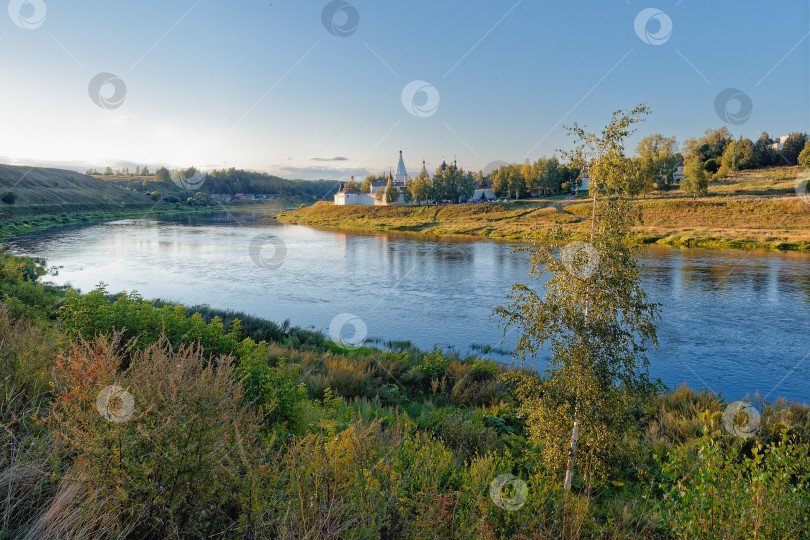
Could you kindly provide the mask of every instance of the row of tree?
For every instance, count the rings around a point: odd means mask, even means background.
[[[702,137],[690,139],[684,142],[685,157],[684,164],[685,178],[681,186],[685,193],[692,196],[705,195],[708,191],[708,183],[710,179],[724,178],[730,173],[738,170],[757,169],[781,165],[794,166],[800,163],[800,156],[808,143],[807,134],[798,132],[792,133],[783,138],[780,149],[767,132],[763,132],[756,141],[743,137],[735,139],[725,126],[716,130],[708,129]],[[806,154],[810,163],[810,148]]]
[[[517,164],[504,165],[489,175],[487,179],[491,179],[493,191],[497,197],[521,198],[534,196],[555,194],[568,189],[580,176],[580,168],[572,164],[565,165],[560,163],[556,157],[550,158],[541,158],[532,164],[527,161],[523,165]]]
[[[484,179],[482,173],[475,174],[453,165],[449,166],[438,167],[433,177],[422,172],[414,178],[408,178],[403,188],[395,186],[391,177],[373,175],[367,176],[360,185],[353,181],[347,184],[345,188],[358,190],[364,193],[371,193],[373,184],[386,183],[386,188],[375,191],[375,197],[381,202],[384,198],[389,204],[399,200],[400,195],[406,203],[416,202],[418,204],[429,201],[445,201],[456,202],[469,200],[473,197],[477,185],[483,185]]]
[[[119,176],[148,176],[152,175],[148,167],[145,166],[142,168],[138,165],[133,173],[128,167],[114,169],[108,166],[102,173],[97,170],[92,168],[87,170],[86,174],[90,175]]]

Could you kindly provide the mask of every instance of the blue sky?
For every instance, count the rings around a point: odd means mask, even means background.
[[[356,0],[339,5],[320,0],[243,1],[185,0],[135,2],[12,0],[6,17],[0,10],[0,65],[4,74],[0,90],[0,162],[77,167],[142,164],[208,168],[237,167],[302,178],[341,178],[394,168],[400,148],[410,172],[417,172],[424,158],[433,169],[445,158],[475,171],[496,160],[522,161],[548,155],[571,144],[562,126],[575,121],[596,129],[605,123],[613,110],[647,102],[654,110],[635,138],[657,132],[682,140],[726,124],[734,134],[756,138],[763,129],[775,137],[793,131],[810,131],[810,3],[788,0],[779,3],[679,0],[520,1],[426,1]],[[753,108],[745,121],[727,122],[716,113],[716,96],[729,87],[749,95]],[[119,108],[105,108],[96,104],[115,97],[113,85],[104,85],[93,102],[88,84],[98,73],[111,73],[127,86]],[[403,90],[413,81],[425,81],[438,107],[422,91],[403,101]],[[655,15],[636,33],[635,20],[648,7]],[[323,23],[324,9],[335,11],[332,34]]]

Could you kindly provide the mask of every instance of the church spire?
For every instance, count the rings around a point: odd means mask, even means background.
[[[408,178],[408,174],[405,167],[402,152],[400,149],[399,161],[396,170],[395,177],[395,181],[400,184],[404,184]]]

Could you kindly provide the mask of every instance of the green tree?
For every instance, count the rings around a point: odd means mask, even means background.
[[[141,172],[142,175],[144,176],[148,176],[150,175],[150,171],[149,171],[148,167],[144,167]]]
[[[532,280],[545,278],[542,294],[527,284],[514,284],[507,298],[511,304],[495,309],[508,327],[513,326],[520,330],[516,352],[525,361],[532,361],[540,348],[549,345],[552,355],[543,380],[522,377],[518,385],[521,401],[520,413],[526,417],[529,432],[542,450],[545,462],[559,470],[567,457],[564,488],[571,489],[577,447],[587,457],[581,461],[586,478],[600,473],[622,443],[623,437],[634,425],[632,402],[641,396],[649,396],[654,388],[648,379],[644,340],[656,341],[654,321],[658,306],[649,302],[639,283],[639,264],[634,255],[636,248],[627,242],[631,228],[639,217],[638,211],[625,200],[623,191],[612,188],[624,184],[601,176],[620,170],[623,165],[608,162],[622,158],[624,141],[648,109],[644,104],[631,110],[615,112],[609,125],[599,134],[589,133],[575,124],[570,129],[578,142],[574,150],[567,154],[574,163],[589,164],[592,200],[590,243],[571,243],[557,257],[558,246],[570,239],[569,234],[559,228],[535,248],[524,248],[532,252]]]
[[[153,201],[159,201],[162,197],[162,196],[161,192],[157,191],[153,191],[150,195]]]
[[[728,170],[733,172],[740,169],[740,164],[743,158],[743,148],[735,141],[731,141],[726,147],[721,160],[721,164]]]
[[[105,170],[104,175],[109,176],[113,175],[114,173],[111,167],[107,166]]]
[[[719,162],[727,145],[734,139],[727,128],[724,126],[716,130],[708,129],[701,138],[693,139],[689,139],[684,142],[684,148],[685,154],[696,156],[704,164],[711,161],[711,164],[707,165],[705,169],[713,174],[716,173],[720,166]]]
[[[509,192],[509,174],[508,167],[504,166],[491,173],[490,176],[493,182],[493,190],[496,197],[501,198],[508,196]]]
[[[524,182],[524,189],[529,196],[537,189],[539,182],[539,177],[535,177],[536,169],[526,160],[524,164],[520,168],[520,172]]]
[[[804,147],[807,140],[807,134],[796,132],[788,135],[787,139],[783,142],[781,153],[787,165],[794,165],[798,164],[798,157]]]
[[[16,193],[10,191],[6,191],[8,192],[4,192],[0,197],[0,200],[4,203],[9,205],[13,205],[16,201],[17,197]]]
[[[725,166],[727,170],[734,171],[754,168],[756,163],[754,143],[750,139],[744,138],[733,141],[727,145],[722,157],[721,162],[722,166]]]
[[[469,201],[473,196],[475,192],[475,179],[472,173],[461,170],[460,172],[459,181],[457,189],[457,196],[459,200],[465,200]]]
[[[682,189],[686,195],[691,195],[693,198],[699,195],[706,195],[708,192],[708,182],[705,170],[699,158],[690,155],[685,161],[684,168],[684,173],[685,177],[682,182]]]
[[[678,146],[675,137],[666,137],[660,134],[654,134],[641,140],[636,149],[640,159],[636,163],[639,179],[639,187],[642,193],[646,193],[654,187],[663,192],[668,191],[674,184],[674,175],[677,168],[678,156]]]
[[[763,132],[754,144],[754,168],[763,168],[768,167],[774,164],[776,157],[774,149],[771,146],[774,142],[767,132]]]
[[[371,185],[372,179],[375,177],[371,176],[367,176],[362,183],[360,187],[360,191],[364,193],[370,193],[371,189]]]
[[[524,166],[516,166],[511,167],[512,171],[509,180],[509,193],[516,199],[520,198],[522,194],[527,194],[527,186],[525,178],[522,171]]]
[[[388,183],[385,189],[385,199],[388,204],[392,204],[398,201],[400,195],[400,191],[394,184],[393,180],[389,177]]]
[[[810,168],[810,141],[807,141],[803,149],[800,153],[798,157],[798,164],[804,169]]]
[[[522,196],[528,195],[525,179],[522,173],[523,165],[512,164],[501,167],[495,174],[495,179],[493,185],[494,191],[498,197],[518,198]]]
[[[421,172],[414,180],[411,187],[411,191],[413,199],[418,205],[430,199],[433,191],[433,187],[431,179],[426,175]]]
[[[359,190],[359,186],[358,186],[357,182],[356,182],[352,180],[344,185],[345,189],[350,190],[355,190],[355,191]]]
[[[171,175],[169,171],[165,167],[161,167],[155,171],[154,181],[159,183],[170,182],[171,180]]]
[[[413,194],[413,189],[414,179],[410,177],[405,182],[404,188],[402,191],[404,203],[408,204],[412,203],[414,199]]]
[[[554,194],[559,192],[564,179],[564,171],[556,157],[552,157],[545,162],[541,184],[544,194]]]
[[[433,177],[433,199],[437,201],[447,200],[453,202],[458,202],[460,195],[460,189],[462,181],[462,172],[453,165],[445,165],[444,168],[439,167]]]

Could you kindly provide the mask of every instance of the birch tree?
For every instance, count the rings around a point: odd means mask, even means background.
[[[639,283],[639,265],[635,256],[636,247],[626,241],[631,229],[639,218],[638,211],[625,199],[626,163],[623,144],[633,128],[649,110],[644,104],[631,110],[615,112],[609,125],[600,133],[589,133],[575,123],[569,130],[576,139],[575,149],[565,154],[574,166],[589,169],[591,202],[589,230],[585,239],[572,242],[571,233],[561,229],[551,232],[543,242],[525,249],[531,253],[530,283],[513,285],[507,297],[509,305],[495,309],[504,322],[504,332],[513,326],[519,333],[516,353],[524,362],[534,360],[542,347],[550,346],[551,358],[541,378],[523,378],[518,387],[521,409],[532,438],[541,445],[547,465],[560,471],[567,456],[564,483],[565,490],[571,489],[578,445],[584,450],[583,473],[588,476],[599,473],[622,443],[622,438],[635,424],[634,407],[643,396],[649,396],[655,387],[648,378],[646,348],[649,343],[657,344],[654,321],[657,316],[657,305],[649,302]],[[532,281],[542,292],[530,286]]]

